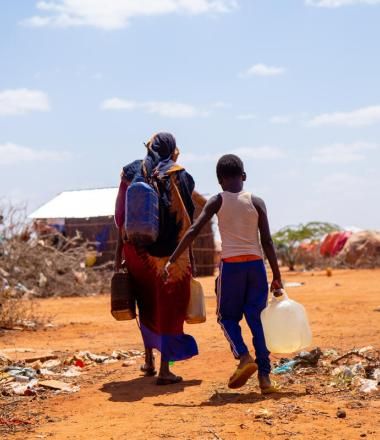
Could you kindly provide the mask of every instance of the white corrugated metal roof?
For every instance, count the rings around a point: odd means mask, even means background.
[[[29,215],[29,218],[46,219],[73,218],[85,218],[105,216],[109,216],[114,215],[116,196],[117,198],[118,188],[102,188],[100,189],[92,189],[69,191],[65,191],[59,194],[54,198]]]

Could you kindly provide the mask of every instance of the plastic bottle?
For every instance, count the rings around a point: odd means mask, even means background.
[[[310,345],[312,340],[312,334],[309,325],[305,309],[302,305],[293,300],[289,299],[285,291],[275,291],[267,306],[261,313],[261,317],[267,348],[274,353],[292,353],[303,349]]]
[[[157,192],[149,185],[143,181],[139,180],[129,186],[126,195],[126,207],[125,224],[128,240],[135,245],[144,246],[154,243],[157,239],[159,232],[159,201]]]

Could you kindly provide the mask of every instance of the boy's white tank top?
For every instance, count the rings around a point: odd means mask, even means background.
[[[222,241],[222,259],[227,258],[245,255],[254,255],[262,257],[262,252],[259,239],[259,230],[258,226],[259,214],[252,201],[252,197],[250,193],[243,191],[235,193],[225,191],[221,194],[222,200],[222,204],[217,214],[218,220],[218,224]]]

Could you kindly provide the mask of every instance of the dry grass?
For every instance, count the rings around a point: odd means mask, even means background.
[[[51,321],[51,318],[38,312],[37,305],[33,299],[19,298],[12,298],[4,291],[0,293],[0,329],[23,329],[36,330],[45,326]]]

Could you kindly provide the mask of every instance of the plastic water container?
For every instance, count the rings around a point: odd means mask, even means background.
[[[293,300],[289,299],[285,291],[282,291],[282,295],[278,297],[272,296],[267,306],[261,313],[261,317],[266,343],[268,350],[274,353],[292,353],[303,349],[310,345],[312,340],[312,335],[305,309],[302,305]]]
[[[198,281],[192,277],[190,287],[191,290],[190,297],[185,319],[187,324],[195,324],[202,323],[206,321],[206,311],[204,294],[202,284]]]
[[[130,185],[126,193],[126,205],[125,226],[128,239],[131,243],[140,246],[146,246],[154,243],[157,239],[159,232],[159,201],[157,193],[151,186],[142,181],[138,181]]]

